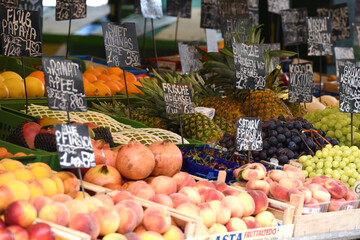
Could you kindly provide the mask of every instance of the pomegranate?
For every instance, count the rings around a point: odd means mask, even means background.
[[[110,145],[107,143],[106,143],[103,148],[103,151],[105,156],[105,160],[104,164],[111,166],[115,168],[116,166],[116,160],[117,152],[114,151],[110,149]]]
[[[142,144],[132,139],[128,144],[122,147],[119,151],[117,155],[116,162],[116,167],[119,171],[121,175],[131,180],[138,180],[143,179],[147,177],[151,174],[153,170],[155,165],[155,161],[154,156],[152,152],[149,148]]]
[[[98,140],[91,139],[94,153],[95,159],[96,166],[97,165],[101,164],[105,164],[105,154],[103,148],[106,142],[103,140],[102,139]]]
[[[117,169],[113,167],[104,164],[100,164],[95,167],[88,170],[84,176],[84,181],[85,181],[101,186],[108,184],[121,184],[122,180],[121,176]]]
[[[171,177],[180,171],[183,163],[181,150],[173,143],[168,140],[160,141],[154,143],[149,146],[149,148],[154,155],[155,159],[155,167],[151,175],[156,176],[163,175]]]

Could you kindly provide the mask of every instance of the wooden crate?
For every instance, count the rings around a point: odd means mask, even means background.
[[[183,213],[173,208],[170,208],[163,205],[158,204],[154,202],[150,201],[134,196],[135,200],[140,203],[143,207],[147,208],[151,206],[157,206],[165,209],[169,212],[171,216],[175,218],[183,221],[186,222],[184,233],[186,239],[201,235],[202,229],[202,219]],[[106,188],[93,184],[84,181],[84,188],[91,191],[95,193],[104,193],[109,195],[112,196],[116,194],[116,192],[110,189]]]
[[[38,218],[34,221],[37,223],[47,223],[51,228],[51,229],[59,239],[64,240],[91,240],[91,236],[87,234],[68,228],[57,224],[55,224]]]

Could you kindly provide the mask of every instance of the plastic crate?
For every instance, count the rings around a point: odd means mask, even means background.
[[[355,209],[359,208],[360,199],[354,199],[356,200],[348,201],[330,201],[328,209],[328,211],[332,211],[331,208],[334,207],[334,211],[338,211],[347,210]]]

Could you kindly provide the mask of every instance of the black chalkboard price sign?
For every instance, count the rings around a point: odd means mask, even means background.
[[[87,125],[75,124],[55,124],[54,128],[55,132],[58,154],[59,154],[60,166],[63,168],[88,168],[96,166],[95,162],[95,158],[92,144]]]
[[[0,18],[1,26],[0,31],[2,50],[2,54],[6,56],[25,57],[40,57],[42,54],[42,37],[40,29],[39,13],[35,11],[27,11],[18,9],[4,8],[0,8]]]
[[[202,0],[201,3],[201,12],[200,27],[203,28],[216,29],[220,29],[220,18],[218,12],[218,1],[216,0]]]
[[[162,5],[162,1],[160,0],[140,0],[140,6],[141,12],[144,18],[153,18],[151,19],[161,18],[163,15]]]
[[[83,80],[81,71],[79,63],[74,62],[70,60],[49,58],[43,56],[42,60],[42,64],[45,78],[45,82],[47,93],[48,103],[49,109],[54,110],[62,111],[66,111],[87,112],[87,104],[85,96]]]
[[[262,122],[260,118],[238,118],[236,121],[236,142],[237,150],[240,151],[261,151],[263,148],[263,143],[262,139],[261,128]]]
[[[261,45],[246,45],[242,43],[233,43],[233,49],[235,66],[236,74],[236,88],[240,89],[255,90],[265,90],[266,81],[265,78],[265,65],[264,60],[263,49]]]
[[[166,10],[166,14],[169,16],[173,16],[178,17],[178,16],[182,18],[191,18],[191,8],[192,0],[167,0]]]
[[[336,73],[337,79],[339,82],[340,75],[340,69],[341,69],[346,66],[352,67],[356,67],[356,60],[353,58],[349,59],[336,59],[335,64],[336,62]],[[340,85],[338,82],[337,88],[338,86],[338,91],[339,89],[339,85]]]
[[[249,17],[249,13],[247,4],[247,0],[218,0],[218,12],[221,20],[222,19],[230,19],[247,18]]]
[[[285,10],[290,8],[290,5],[289,0],[267,0],[268,6],[268,12],[274,13],[279,15],[281,10]]]
[[[0,8],[18,8],[19,6],[19,0],[0,0]]]
[[[138,44],[136,34],[135,23],[128,23],[120,24],[109,22],[101,24],[102,26],[104,41],[108,67],[118,67],[130,66],[132,67],[140,65],[140,58]]]
[[[332,55],[332,46],[333,48],[332,37],[331,22],[329,18],[325,17],[308,17],[307,20],[307,30],[308,30],[307,34],[308,56],[325,56]]]
[[[87,11],[86,0],[56,0],[56,21],[60,21],[65,20],[86,18],[87,14]]]
[[[316,9],[319,17],[329,17],[331,21],[332,33],[332,40],[334,41],[346,39],[350,38],[349,12],[347,3],[343,3],[343,4],[334,5],[330,7]]]
[[[312,102],[312,96],[314,87],[313,74],[312,64],[310,63],[302,63],[298,64],[290,64],[289,68],[290,72],[289,87],[289,102]]]
[[[186,74],[190,72],[191,70],[196,71],[200,70],[202,68],[202,64],[200,60],[201,58],[201,54],[197,51],[196,47],[198,44],[198,42],[194,41],[187,44],[180,42],[178,44],[180,59],[182,69],[182,73]]]
[[[359,76],[360,69],[359,67],[351,66],[347,65],[340,68],[339,88],[340,96],[339,98],[340,102],[339,106],[340,112],[353,113],[360,113],[360,87],[358,83],[360,82],[360,74]]]
[[[281,20],[283,33],[284,37],[284,44],[287,46],[291,46],[296,45],[305,44],[307,40],[307,32],[306,19],[308,15],[307,9],[305,8],[300,8],[298,9],[291,9],[283,10],[280,12],[281,16]]]
[[[19,3],[19,8],[23,10],[38,11],[39,13],[40,21],[40,25],[42,29],[43,17],[43,9],[42,0],[20,0]]]
[[[168,114],[194,114],[195,112],[194,104],[193,104],[191,88],[190,84],[165,83],[162,83],[163,93],[166,110],[167,115]]]
[[[244,42],[248,40],[248,37],[252,27],[251,20],[248,18],[242,18],[240,19],[222,19],[221,22],[221,30],[224,41],[227,46],[231,46],[234,42],[238,42],[239,38],[240,42]]]

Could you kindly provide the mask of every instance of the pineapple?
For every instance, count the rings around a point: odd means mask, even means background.
[[[299,103],[292,103],[287,101],[285,102],[292,113],[293,117],[299,116]],[[303,105],[301,105],[300,108],[300,115],[303,116],[307,114],[308,113],[306,109],[305,109]]]
[[[232,134],[232,135],[236,133],[235,122],[231,122],[222,117],[218,115],[215,115],[213,119],[213,121],[216,125],[220,127],[220,129],[224,132],[222,133],[227,133]]]
[[[139,108],[132,112],[132,120],[137,121],[152,128],[156,128],[167,129],[166,120],[166,119],[159,117],[149,116],[145,108]]]
[[[199,140],[208,143],[216,142],[220,140],[222,138],[223,134],[219,126],[216,125],[211,119],[204,115],[200,113],[196,113],[192,115],[184,115],[183,118],[183,131],[184,137]]]

